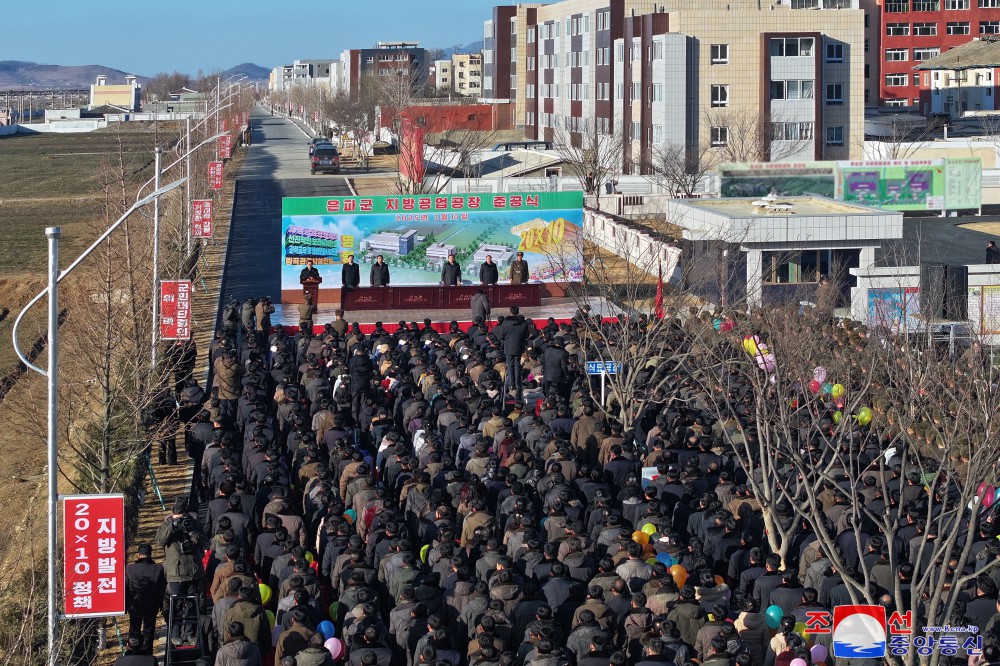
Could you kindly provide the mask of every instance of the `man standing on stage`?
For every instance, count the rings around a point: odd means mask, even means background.
[[[355,256],[352,254],[348,256],[348,261],[342,267],[342,286],[345,288],[355,288],[359,286],[360,282],[360,270],[359,265],[354,262]]]
[[[441,284],[447,286],[456,286],[460,285],[462,281],[461,272],[461,267],[456,261],[455,254],[450,254],[446,262],[443,266],[441,277]]]
[[[370,277],[370,285],[373,287],[387,287],[390,283],[390,279],[389,266],[384,262],[384,258],[381,254],[376,257],[376,262],[371,266]]]
[[[487,255],[484,262],[480,268],[480,284],[484,286],[489,285],[497,285],[499,277],[497,264],[493,263],[492,255]]]
[[[313,262],[310,258],[306,263],[306,267],[301,270],[300,275],[300,283],[307,279],[315,279],[320,277],[318,270],[314,267]]]
[[[516,260],[511,263],[510,274],[510,283],[513,285],[527,284],[529,277],[529,269],[528,264],[524,258],[524,252],[518,252],[516,256]]]

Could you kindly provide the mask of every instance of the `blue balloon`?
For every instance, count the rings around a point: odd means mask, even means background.
[[[320,622],[316,630],[323,635],[325,640],[331,638],[335,637],[335,627],[332,622],[327,620],[327,621]]]
[[[663,564],[668,568],[672,566],[676,563],[672,556],[667,553],[661,553],[656,556],[657,561]]]

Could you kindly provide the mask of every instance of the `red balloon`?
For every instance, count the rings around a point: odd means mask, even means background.
[[[809,388],[812,393],[817,394],[821,391],[821,383],[814,379],[809,384]]]

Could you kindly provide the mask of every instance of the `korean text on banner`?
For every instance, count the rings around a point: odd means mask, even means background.
[[[219,137],[218,153],[220,159],[227,159],[231,158],[232,142],[232,135],[227,134]]]
[[[217,190],[221,189],[223,184],[223,161],[211,161],[208,165],[208,178],[210,187]]]
[[[161,281],[160,306],[160,339],[165,340],[187,340],[190,336],[191,297],[192,291],[192,282],[187,280]]]
[[[124,495],[88,495],[68,496],[64,498],[64,585],[65,593],[64,614],[69,618],[121,615],[125,614],[125,568]]]
[[[196,238],[211,238],[213,234],[213,204],[212,200],[194,200],[192,203],[192,212],[191,216],[192,230],[192,236]]]

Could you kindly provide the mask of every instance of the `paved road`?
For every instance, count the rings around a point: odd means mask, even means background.
[[[280,301],[280,238],[282,197],[327,196],[343,196],[351,193],[343,176],[309,175],[308,138],[293,122],[269,114],[258,108],[250,115],[254,141],[238,173],[228,251],[222,287],[223,305],[231,295],[241,300],[269,295],[276,303]]]

